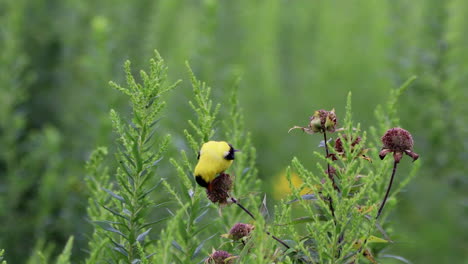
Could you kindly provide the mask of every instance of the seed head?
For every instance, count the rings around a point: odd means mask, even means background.
[[[233,182],[229,174],[221,173],[219,176],[214,179],[211,183],[211,188],[207,188],[206,193],[207,191],[207,197],[214,203],[226,204],[229,197],[229,192],[231,191]]]
[[[211,264],[230,264],[234,263],[234,260],[233,260],[235,257],[231,255],[231,254],[227,252],[222,250],[217,250],[219,251],[214,251],[205,262]]]
[[[334,108],[330,111],[322,110],[318,110],[314,112],[314,114],[310,117],[310,121],[308,127],[305,127],[295,126],[288,131],[290,131],[294,129],[301,129],[305,132],[310,134],[319,133],[323,133],[327,131],[330,132],[334,132],[336,128],[337,123],[337,119]]]
[[[394,155],[394,159],[397,163],[402,159],[403,153],[411,157],[414,161],[418,159],[419,155],[413,152],[413,147],[414,143],[411,134],[407,130],[400,128],[396,127],[388,130],[383,136],[382,139],[383,147],[379,154],[379,155],[382,160],[388,153],[392,152]]]
[[[343,157],[345,156],[345,151],[344,144],[345,144],[349,141],[348,137],[349,136],[345,134],[336,139],[334,147],[336,154],[334,153],[329,154],[333,160],[337,160],[337,155],[339,155]],[[353,153],[355,158],[356,157],[362,158],[371,162],[370,158],[366,156],[368,149],[362,148],[359,149],[359,153],[355,151],[355,146],[360,143],[362,139],[361,138],[360,136],[353,137],[354,140],[352,141],[351,146],[351,153]]]
[[[382,138],[382,143],[384,144],[384,148],[389,149],[395,151],[399,151],[412,150],[413,148],[413,140],[411,134],[406,130],[396,127],[398,128],[393,128],[387,131]]]
[[[244,237],[249,236],[250,232],[254,229],[254,226],[249,224],[239,223],[238,223],[234,225],[229,232],[229,237],[234,240],[238,240],[243,238]]]
[[[344,142],[348,141],[348,136],[346,135],[342,135],[342,137],[338,137],[335,141],[335,145],[334,147],[336,151],[336,152],[340,153],[344,153],[345,149],[344,151],[343,141],[346,141]],[[353,141],[351,144],[351,147],[353,147],[361,142],[361,137],[357,136]],[[342,141],[342,138],[344,139]]]

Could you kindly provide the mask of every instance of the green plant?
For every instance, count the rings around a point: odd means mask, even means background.
[[[111,258],[114,263],[149,263],[152,254],[148,250],[147,244],[151,226],[162,220],[150,221],[147,216],[150,209],[155,206],[149,195],[159,186],[161,182],[156,175],[155,169],[161,161],[170,139],[168,135],[159,139],[155,136],[157,131],[155,127],[159,120],[160,114],[165,105],[162,96],[176,86],[178,82],[171,85],[166,85],[167,68],[157,52],[155,58],[151,59],[149,72],[140,71],[141,84],[137,82],[132,74],[129,60],[125,64],[128,89],[111,82],[111,86],[128,96],[132,104],[132,118],[128,123],[123,121],[115,110],[111,110],[110,116],[114,129],[118,136],[119,147],[116,156],[119,166],[115,173],[115,178],[118,184],[114,186],[107,183],[108,177],[105,169],[102,182],[90,177],[88,183],[94,197],[108,213],[104,213],[91,203],[88,209],[92,220],[98,221],[106,231],[105,235],[112,244],[114,253]],[[102,161],[102,155],[106,153],[104,149],[97,150],[88,165],[88,171],[95,176],[102,173],[97,171]],[[94,263],[98,262],[97,251],[106,245],[101,244],[92,248],[93,251],[87,263]],[[111,201],[102,201],[102,195],[98,192],[104,192],[110,195]],[[104,233],[95,233],[95,238],[103,237]],[[96,219],[107,216],[111,218],[103,219]],[[96,245],[96,241],[91,245]],[[110,255],[106,254],[104,258]]]
[[[7,263],[4,259],[3,261],[4,250],[2,250],[4,249],[0,250],[0,258],[1,264],[7,264]]]
[[[284,204],[278,212],[286,225],[297,225],[297,229],[290,229],[297,244],[298,251],[294,252],[296,259],[309,263],[357,263],[362,257],[373,263],[377,263],[376,258],[395,257],[388,254],[380,254],[384,246],[374,246],[379,243],[389,244],[394,242],[391,238],[383,229],[388,224],[377,219],[381,212],[390,188],[380,206],[378,201],[382,196],[382,190],[387,178],[389,165],[388,160],[381,162],[372,162],[370,157],[374,157],[380,147],[379,137],[373,132],[374,141],[368,142],[366,133],[361,131],[360,125],[355,125],[352,117],[351,98],[351,93],[348,97],[346,113],[342,128],[336,127],[337,121],[334,111],[319,110],[312,116],[308,127],[297,127],[311,134],[319,133],[323,134],[323,139],[319,145],[325,149],[325,155],[315,152],[315,156],[327,166],[317,163],[318,172],[312,171],[296,158],[292,159],[292,165],[288,174],[291,187],[294,191],[290,198],[291,202]],[[398,96],[408,86],[409,82],[392,94],[392,99],[387,106],[387,112],[378,111],[378,124],[382,127],[386,126],[386,120],[392,120],[393,126],[398,121],[395,104]],[[409,181],[414,176],[418,166],[414,166],[413,171],[406,176],[400,183],[397,190],[391,194],[392,206],[395,207],[395,196]],[[291,170],[295,172],[300,176],[304,183],[298,187],[294,187],[291,181]],[[293,214],[296,204],[305,214],[298,217]],[[327,139],[327,132],[335,134],[335,140],[330,143]],[[310,193],[302,196],[298,194],[305,188],[309,188]],[[384,152],[388,147],[388,140],[384,137]],[[388,215],[389,207],[383,214]],[[401,158],[401,154],[394,154]],[[398,148],[395,153],[400,153]]]

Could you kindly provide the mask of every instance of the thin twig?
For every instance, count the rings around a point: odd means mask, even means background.
[[[241,204],[233,197],[231,197],[231,201],[237,205],[243,210],[254,220],[256,220],[253,214]]]
[[[376,217],[377,220],[383,209],[390,192],[390,190],[392,186],[393,181],[396,171],[398,162],[396,161],[394,161],[393,169],[390,181],[388,186],[387,189],[385,196],[381,205],[378,211],[378,213]]]

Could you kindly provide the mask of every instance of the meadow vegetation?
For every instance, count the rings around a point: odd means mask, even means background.
[[[0,262],[17,263],[211,263],[227,258],[226,263],[465,263],[468,259],[467,195],[466,167],[468,92],[466,88],[468,58],[465,53],[468,4],[460,0],[368,1],[196,1],[168,0],[153,1],[1,0],[0,9],[0,201]],[[232,182],[227,203],[210,202],[204,189],[196,185],[192,175],[200,145],[209,140],[226,140],[241,151],[226,174]],[[377,216],[399,154],[390,153],[381,161],[382,136],[393,127],[402,127],[412,134],[417,162],[405,155],[398,164],[392,188],[381,216]]]

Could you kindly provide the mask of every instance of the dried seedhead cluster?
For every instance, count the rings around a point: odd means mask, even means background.
[[[211,187],[206,189],[207,196],[213,203],[226,204],[228,203],[229,193],[232,190],[233,182],[230,175],[225,173],[222,173],[214,179],[211,184]]]

